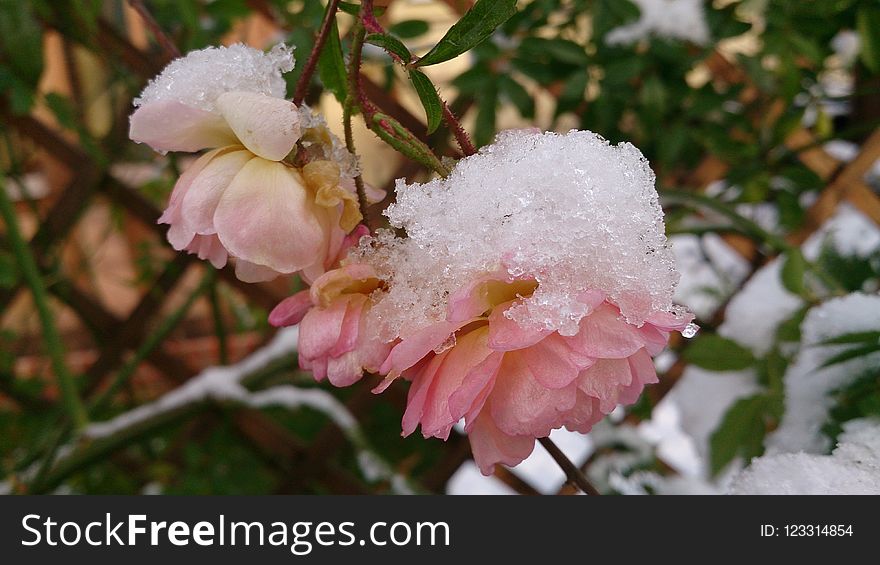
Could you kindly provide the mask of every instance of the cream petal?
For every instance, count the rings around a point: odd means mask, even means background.
[[[136,110],[130,118],[129,138],[139,143],[146,143],[159,152],[178,151],[192,152],[207,148],[220,147],[237,143],[235,135],[222,117],[210,112],[173,100],[165,100],[145,104]]]
[[[219,155],[206,165],[193,181],[183,198],[180,207],[181,220],[186,230],[197,234],[204,235],[216,233],[213,220],[217,205],[223,193],[247,162],[254,158],[251,152],[243,150],[231,151]]]
[[[226,92],[217,98],[216,105],[242,144],[255,154],[268,160],[279,161],[289,154],[295,145],[301,134],[298,109],[293,103],[282,99],[251,92]]]
[[[291,273],[310,265],[326,252],[329,222],[321,209],[312,203],[299,174],[293,169],[283,164],[256,158],[247,163],[222,194],[214,216],[214,225],[221,241],[231,255],[281,273]]]

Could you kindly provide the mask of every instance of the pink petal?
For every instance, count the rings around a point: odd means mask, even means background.
[[[353,294],[346,297],[348,303],[340,331],[339,338],[334,346],[329,350],[328,354],[332,357],[338,357],[353,350],[358,342],[360,328],[364,304],[367,300],[366,296],[358,294]],[[338,300],[346,300],[342,298]]]
[[[336,344],[339,339],[347,310],[348,299],[341,299],[333,302],[328,308],[314,308],[308,311],[300,323],[299,346],[299,352],[300,356],[312,359],[328,356],[329,352]]]
[[[509,435],[504,433],[495,423],[489,415],[484,412],[479,416],[468,434],[475,462],[485,476],[491,475],[496,464],[504,464],[510,466],[516,466],[529,456],[534,448],[534,437],[525,435]]]
[[[217,233],[213,223],[214,214],[220,198],[233,179],[253,156],[250,152],[242,150],[219,153],[196,177],[183,197],[180,208],[180,214],[184,228],[188,231],[204,235]]]
[[[429,389],[438,370],[442,364],[448,352],[448,351],[431,358],[421,371],[414,377],[408,393],[407,404],[405,412],[402,420],[402,435],[405,437],[411,434],[417,428],[422,416]]]
[[[490,412],[499,429],[510,435],[530,435],[534,437],[542,437],[548,435],[552,429],[562,424],[562,414],[572,408],[576,400],[577,383],[573,382],[563,389],[550,389],[540,384],[535,378],[519,351],[506,353],[488,401]]]
[[[446,440],[452,427],[461,417],[455,417],[450,413],[449,402],[450,397],[459,390],[465,378],[471,370],[489,356],[493,352],[486,346],[488,328],[484,326],[459,337],[455,346],[449,350],[444,362],[439,368],[428,393],[421,420],[422,432],[425,437],[437,437]]]
[[[509,302],[495,307],[489,317],[489,325],[490,331],[488,345],[493,349],[500,351],[508,351],[526,348],[538,342],[551,333],[547,330],[531,328],[527,329],[522,328],[517,322],[505,317],[504,313],[513,302]]]
[[[599,359],[593,366],[583,372],[579,380],[579,388],[587,394],[600,400],[601,410],[606,413],[611,412],[618,404],[621,390],[631,384],[633,380],[629,363],[627,359]]]
[[[467,324],[470,320],[458,322],[438,322],[412,334],[395,346],[380,369],[381,374],[387,374],[393,378],[400,375],[404,371],[415,364],[421,359],[444,343],[455,331]]]
[[[303,290],[285,299],[276,306],[270,313],[268,319],[269,323],[275,327],[284,327],[298,324],[306,314],[312,306],[309,290]]]
[[[337,387],[344,387],[352,385],[360,379],[363,375],[363,368],[360,362],[360,358],[357,351],[350,351],[340,356],[330,357],[327,358],[327,377],[331,384]]]
[[[325,212],[314,205],[297,171],[283,164],[256,158],[248,162],[235,177],[221,197],[214,216],[214,225],[221,241],[231,254],[244,260],[283,273],[291,273],[311,264],[326,253],[328,224]]]
[[[593,426],[605,416],[600,409],[600,401],[588,395],[582,391],[578,389],[576,405],[565,415],[565,427],[570,430],[585,434],[590,432]]]
[[[467,422],[466,430],[470,429],[491,392],[502,361],[504,354],[496,351],[492,353],[468,372],[458,389],[449,397],[449,408],[451,416],[457,421],[465,416]]]
[[[196,254],[201,260],[209,260],[212,265],[218,269],[224,267],[227,261],[227,252],[220,242],[216,235],[195,235],[190,244],[184,249],[192,254]]]
[[[587,356],[597,358],[626,358],[642,348],[645,344],[636,327],[629,324],[619,318],[619,310],[615,307],[606,303],[581,320],[578,334],[567,339],[570,345],[577,351]]]
[[[183,200],[193,182],[209,163],[224,150],[218,149],[209,152],[199,158],[185,170],[175,184],[167,207],[156,223],[170,224],[167,236],[168,241],[178,251],[182,250],[190,244],[195,236],[194,232],[186,230],[181,218],[180,209]]]
[[[279,161],[288,155],[300,137],[299,112],[294,104],[286,100],[251,92],[226,92],[217,98],[216,105],[241,143],[256,155],[272,161]]]
[[[164,100],[144,104],[133,113],[130,119],[129,137],[139,143],[146,143],[159,152],[178,151],[192,152],[207,148],[238,144],[235,135],[222,117],[210,112],[196,108],[175,100]]]
[[[268,267],[249,262],[243,259],[236,259],[235,272],[237,278],[243,282],[254,283],[270,281],[278,277],[280,273]]]
[[[653,361],[647,351],[643,349],[638,352],[629,358],[628,361],[633,378],[631,384],[623,389],[620,393],[619,402],[623,404],[631,404],[637,401],[644,388],[644,385],[658,382],[655,367]]]
[[[537,382],[550,389],[559,389],[567,386],[578,377],[581,369],[573,358],[575,354],[557,333],[546,338],[540,342],[519,352]],[[593,364],[591,359],[588,364]]]

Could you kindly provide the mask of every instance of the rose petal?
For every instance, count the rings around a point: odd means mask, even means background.
[[[295,325],[299,323],[312,306],[309,290],[303,290],[285,299],[276,306],[270,313],[268,317],[269,323],[275,327],[283,327]]]
[[[510,466],[518,465],[530,455],[534,448],[534,437],[523,435],[507,435],[499,428],[488,414],[484,412],[479,416],[468,434],[474,460],[484,475],[488,476],[493,473],[495,465],[500,463]]]
[[[139,143],[146,143],[159,152],[178,151],[192,152],[207,148],[238,144],[235,135],[222,117],[210,112],[196,108],[174,100],[164,100],[144,104],[133,113],[130,119],[129,137]]]
[[[221,197],[214,216],[214,224],[219,238],[232,255],[282,273],[292,273],[315,262],[316,258],[326,255],[328,226],[326,216],[322,210],[312,204],[299,174],[293,169],[283,164],[256,158],[248,162],[235,177]]]
[[[241,143],[256,155],[272,161],[279,161],[288,155],[300,137],[299,111],[293,103],[282,99],[251,92],[228,92],[220,95],[215,102],[217,107]]]
[[[213,220],[217,205],[223,193],[231,183],[233,179],[253,156],[250,152],[243,150],[221,152],[203,168],[193,181],[183,197],[180,207],[180,214],[184,229],[202,235],[212,234],[216,233]]]

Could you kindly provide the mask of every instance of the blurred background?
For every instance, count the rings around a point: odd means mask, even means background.
[[[371,381],[342,390],[318,384],[296,367],[294,332],[277,337],[266,321],[268,310],[302,284],[290,279],[247,285],[195,258],[173,252],[156,220],[187,157],[157,155],[126,138],[132,99],[170,59],[135,8],[145,7],[181,51],[238,42],[265,49],[281,41],[296,46],[299,66],[286,76],[291,95],[325,9],[319,0],[159,0],[130,4],[120,0],[0,0],[0,165],[7,209],[0,230],[0,493],[569,493],[562,473],[539,445],[524,464],[483,478],[471,461],[467,438],[454,433],[448,442],[399,435],[407,385],[399,382],[381,397],[370,394]],[[696,313],[702,330],[694,339],[676,339],[657,362],[661,378],[634,407],[620,409],[587,436],[558,430],[551,436],[606,494],[723,493],[730,476],[764,451],[829,453],[849,421],[880,416],[880,132],[880,3],[876,0],[520,0],[517,14],[477,49],[426,71],[480,146],[490,142],[497,130],[534,125],[546,130],[590,129],[615,142],[630,141],[642,150],[654,169],[682,279],[676,299]],[[364,70],[371,99],[444,155],[457,156],[447,130],[426,134],[424,109],[401,71],[382,50],[368,46]],[[379,21],[417,55],[426,52],[471,5],[470,0],[383,0]],[[356,120],[355,139],[368,183],[391,190],[394,179],[424,180],[429,173],[387,147]],[[306,101],[341,135],[341,107],[322,80],[333,68],[321,65]],[[89,426],[74,434],[58,378],[65,374],[88,409]],[[352,16],[337,15],[344,48]],[[225,379],[235,383],[234,393],[218,394],[215,384]]]

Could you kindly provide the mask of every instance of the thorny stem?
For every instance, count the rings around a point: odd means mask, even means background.
[[[302,103],[307,94],[311,80],[317,66],[322,51],[333,25],[340,0],[329,0],[327,7],[312,50],[310,53],[296,86],[293,99],[293,103],[298,106]]]
[[[564,472],[570,482],[576,486],[586,494],[596,496],[600,495],[599,491],[593,486],[587,478],[568,458],[549,437],[538,438],[538,440]]]
[[[146,8],[141,0],[128,0],[129,5],[137,12],[151,31],[155,38],[170,59],[174,59],[181,56],[181,52],[174,43],[161,28],[147,8]]]
[[[39,272],[36,261],[22,235],[18,222],[15,209],[9,197],[4,184],[0,184],[0,212],[6,225],[8,239],[25,282],[30,288],[42,327],[45,344],[65,407],[75,426],[79,428],[88,423],[86,411],[65,361],[65,351],[49,305],[46,286]]]
[[[442,112],[443,119],[453,134],[458,144],[465,156],[474,155],[477,151],[470,138],[460,121],[451,110],[446,101],[441,98],[443,113]]]

